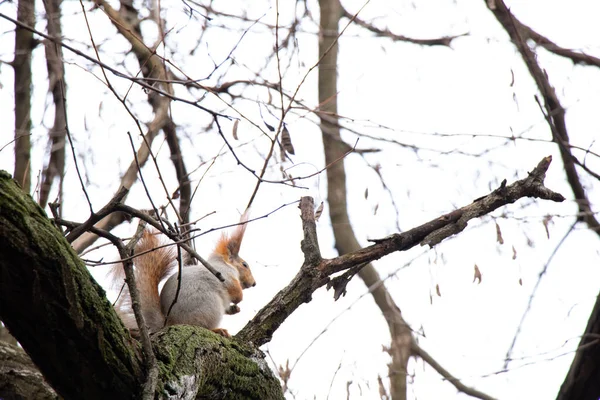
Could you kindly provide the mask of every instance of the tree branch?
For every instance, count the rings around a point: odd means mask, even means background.
[[[561,194],[554,192],[544,186],[543,182],[552,158],[550,156],[541,160],[528,177],[507,186],[505,182],[500,187],[489,194],[476,200],[471,204],[444,215],[415,228],[399,234],[394,234],[382,239],[373,240],[375,244],[332,259],[321,259],[314,224],[314,205],[311,197],[302,197],[300,205],[304,235],[302,249],[305,255],[305,260],[296,277],[267,304],[235,337],[241,340],[251,342],[260,346],[270,341],[273,334],[291,313],[302,304],[310,301],[315,290],[330,282],[331,275],[378,259],[393,252],[407,250],[419,244],[433,247],[446,238],[460,232],[465,229],[469,220],[485,215],[502,206],[513,203],[524,196],[561,202],[565,200]]]
[[[419,357],[455,387],[459,391],[473,397],[484,400],[495,400],[494,398],[480,391],[465,385],[444,368],[428,353],[418,345],[414,343],[412,350],[415,355]]]

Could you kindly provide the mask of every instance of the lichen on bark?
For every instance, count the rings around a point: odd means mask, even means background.
[[[195,398],[210,399],[283,399],[281,385],[267,365],[263,353],[249,345],[230,339],[226,339],[204,328],[180,325],[168,328],[156,334],[153,340],[155,352],[160,371],[160,382],[156,394],[161,398],[182,398],[184,393],[195,392]]]

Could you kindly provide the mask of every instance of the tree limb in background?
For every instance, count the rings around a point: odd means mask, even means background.
[[[600,59],[596,57],[583,53],[561,47],[556,44],[548,38],[535,31],[528,26],[523,24],[520,24],[525,33],[525,35],[534,41],[538,45],[550,52],[563,57],[570,59],[573,63],[578,64],[600,67]]]
[[[357,15],[349,15],[343,8],[338,0],[319,0],[321,14],[320,25],[319,56],[323,57],[318,67],[319,113],[325,157],[325,164],[330,165],[327,172],[327,179],[329,211],[337,252],[342,256],[358,251],[361,247],[357,240],[349,220],[346,195],[347,191],[344,159],[332,165],[333,160],[339,159],[343,154],[343,149],[338,118],[337,95],[337,63],[339,22],[344,13],[350,19],[356,21]],[[373,265],[369,263],[358,270],[358,274],[372,294],[374,300],[386,320],[390,332],[391,342],[389,353],[393,361],[389,364],[390,394],[393,400],[405,400],[407,395],[407,367],[414,339],[410,328],[402,316],[401,310],[395,303]],[[345,286],[340,289],[336,288],[336,292],[343,291],[349,278],[344,277],[344,281],[337,282]]]
[[[467,34],[456,35],[430,39],[422,39],[412,38],[402,35],[396,34],[387,29],[381,29],[359,18],[342,7],[342,16],[353,21],[358,25],[375,34],[376,36],[389,38],[395,41],[398,41],[410,43],[418,45],[429,46],[445,46],[449,47],[452,41],[457,38],[462,36],[466,36]]]
[[[137,151],[137,164],[134,158],[123,176],[119,187],[130,189],[137,179],[138,173],[138,164],[141,168],[145,164],[150,155],[150,151],[149,147],[162,128],[167,122],[168,104],[164,103],[157,111],[153,120],[149,125],[144,140]],[[97,228],[109,231],[121,223],[127,220],[126,214],[113,213],[98,221],[95,225]],[[80,254],[97,240],[98,236],[90,232],[86,232],[78,238],[72,243],[73,247],[78,254]],[[128,193],[126,193],[123,202],[126,197]]]
[[[415,343],[412,348],[414,355],[419,357],[430,366],[450,383],[458,390],[472,397],[484,400],[494,400],[494,398],[480,391],[465,385],[444,368],[430,355],[423,349]]]
[[[522,57],[542,96],[546,112],[545,116],[550,127],[553,141],[557,143],[568,181],[578,205],[581,220],[587,224],[590,229],[600,236],[600,224],[595,217],[585,190],[578,175],[575,165],[574,157],[570,151],[569,138],[565,120],[565,109],[561,104],[552,85],[544,69],[539,65],[535,54],[525,42],[530,38],[527,34],[533,31],[513,16],[502,0],[496,0],[492,11],[498,20],[509,35]]]
[[[31,132],[31,89],[32,85],[31,70],[31,56],[35,43],[32,31],[17,27],[15,31],[15,56],[11,64],[14,71],[15,133],[15,163],[14,174],[15,178],[26,192],[31,193],[31,169],[30,160],[31,142],[30,138]],[[19,0],[17,6],[17,19],[30,26],[35,26],[35,3],[29,0]]]
[[[52,94],[54,106],[54,123],[49,132],[50,151],[48,162],[42,173],[42,181],[40,189],[40,198],[39,202],[42,208],[46,206],[49,194],[55,178],[59,178],[58,200],[62,202],[65,161],[66,129],[66,101],[64,89],[64,68],[62,47],[50,41],[45,41],[45,49],[49,83],[49,90]],[[48,0],[44,2],[46,14],[48,35],[55,37],[62,37],[61,18],[60,8],[62,0]]]
[[[101,6],[121,35],[129,42],[141,68],[142,74],[149,82],[162,88],[166,92],[173,95],[173,88],[169,78],[169,73],[164,62],[154,51],[145,45],[139,27],[141,22],[137,11],[132,5],[125,2],[121,2],[121,8],[117,11],[106,2],[102,0],[96,0],[97,4]],[[171,157],[179,184],[179,215],[181,219],[180,224],[186,224],[189,220],[191,187],[178,138],[175,123],[167,112],[164,118],[168,118],[162,128],[171,153]],[[148,100],[155,113],[162,107],[168,108],[170,99],[154,91],[148,91]],[[155,14],[160,15],[160,10],[152,10]],[[159,42],[165,39],[161,36]],[[162,35],[165,34],[159,29]]]
[[[558,145],[568,182],[572,190],[579,209],[579,220],[586,223],[588,228],[600,236],[600,224],[596,218],[585,189],[582,184],[576,169],[576,158],[571,152],[568,133],[565,121],[565,110],[558,98],[545,70],[539,65],[535,54],[526,43],[527,39],[532,39],[549,50],[576,61],[572,53],[558,50],[551,42],[515,18],[502,0],[496,0],[490,9],[509,35],[522,57],[542,96],[545,109],[545,116],[551,130],[553,141]],[[600,332],[600,296],[598,296],[582,337],[572,364],[558,395],[558,400],[584,399],[597,400],[600,396],[600,365],[597,361],[600,357],[600,343],[596,340]],[[594,58],[576,59],[580,62],[596,65]]]

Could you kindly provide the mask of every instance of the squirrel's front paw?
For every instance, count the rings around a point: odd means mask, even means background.
[[[233,304],[226,310],[226,314],[231,315],[236,314],[240,312],[240,309],[238,305],[237,304]]]
[[[228,338],[232,337],[231,336],[226,329],[220,328],[219,328],[212,329],[213,332],[218,334],[224,337]]]

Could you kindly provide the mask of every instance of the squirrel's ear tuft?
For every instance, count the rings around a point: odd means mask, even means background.
[[[229,259],[230,255],[229,244],[230,240],[228,235],[226,233],[222,233],[221,237],[219,239],[216,244],[214,252],[215,253],[226,259]]]
[[[229,260],[232,256],[238,256],[239,252],[246,228],[249,214],[249,209],[247,209],[245,213],[240,217],[240,223],[230,235],[223,233],[216,245],[215,252],[216,253]]]
[[[240,218],[240,223],[231,234],[229,239],[228,248],[231,254],[236,256],[238,255],[247,225],[249,214],[249,210],[248,208]]]

